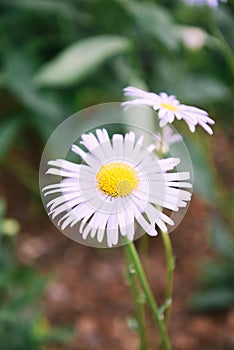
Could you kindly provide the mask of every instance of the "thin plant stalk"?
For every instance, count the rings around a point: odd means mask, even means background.
[[[129,242],[125,247],[128,252],[132,265],[136,272],[138,278],[142,287],[143,293],[144,291],[146,301],[156,323],[159,333],[163,350],[171,350],[170,340],[168,335],[167,328],[164,322],[164,315],[160,311],[156,301],[154,297],[150,287],[145,273],[140,260],[134,244],[133,242]]]
[[[161,233],[163,241],[166,256],[167,276],[166,286],[165,297],[165,301],[163,306],[162,308],[163,313],[165,310],[165,321],[166,325],[168,325],[170,318],[172,301],[173,283],[173,274],[175,267],[175,260],[171,243],[170,237],[168,233],[161,230]],[[164,158],[163,157],[163,147],[164,133],[164,129],[162,129],[160,149],[158,153],[160,159]]]
[[[145,271],[147,274],[148,268],[147,264],[148,262],[148,253],[149,243],[149,239],[148,235],[144,234],[141,238],[139,242],[139,256],[140,254],[142,264]]]
[[[234,53],[229,45],[226,40],[218,25],[215,17],[213,12],[210,17],[209,23],[209,27],[213,35],[217,40],[218,45],[224,56],[232,74],[234,77]]]
[[[172,299],[173,285],[173,274],[175,267],[175,259],[173,253],[170,235],[166,232],[161,231],[164,247],[166,255],[167,275],[167,279],[165,295],[165,302],[164,306],[165,312],[165,321],[168,326],[171,312]]]
[[[148,349],[147,340],[146,329],[145,320],[145,316],[144,303],[142,299],[141,290],[139,290],[139,287],[137,283],[135,270],[132,265],[131,257],[128,250],[125,246],[125,254],[127,262],[127,276],[128,280],[131,290],[134,304],[135,314],[138,326],[137,330],[139,335],[140,341],[140,350],[146,350]]]

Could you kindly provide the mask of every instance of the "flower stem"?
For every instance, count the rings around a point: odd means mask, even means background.
[[[167,273],[167,280],[165,296],[165,321],[167,325],[169,322],[170,317],[172,300],[173,280],[173,274],[175,267],[175,259],[173,253],[170,237],[170,235],[166,232],[161,231],[161,233],[165,250],[166,255]]]
[[[140,339],[140,350],[146,350],[148,349],[147,344],[147,340],[145,323],[144,304],[143,300],[138,287],[137,282],[135,275],[135,269],[133,269],[132,264],[131,257],[128,250],[125,245],[125,254],[127,262],[127,275],[129,283],[132,293],[134,304],[135,309],[135,313],[138,325],[138,332]]]
[[[149,236],[144,234],[139,241],[139,255],[141,259],[142,264],[145,272],[147,275],[148,266],[147,268],[148,258],[148,250]]]
[[[211,32],[216,39],[220,50],[221,50],[224,56],[232,74],[234,77],[234,54],[231,48],[227,42],[218,25],[215,17],[213,12],[212,15],[210,17],[209,25]]]
[[[129,242],[125,247],[126,251],[127,250],[133,266],[135,270],[141,284],[143,291],[145,295],[146,301],[151,311],[159,331],[162,347],[165,350],[171,350],[171,346],[166,326],[164,322],[164,318],[162,313],[160,313],[158,306],[155,300],[144,271],[137,252],[135,246],[133,242]]]

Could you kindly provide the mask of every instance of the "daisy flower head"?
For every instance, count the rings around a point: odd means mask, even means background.
[[[158,153],[167,154],[170,152],[170,149],[173,144],[183,141],[183,140],[182,136],[178,133],[177,134],[176,129],[169,125],[166,125],[162,130],[162,132],[160,133],[156,133],[155,136],[155,142],[156,150]]]
[[[133,106],[147,106],[151,107],[158,112],[159,123],[160,127],[164,127],[167,124],[173,123],[175,118],[179,120],[183,119],[187,124],[191,132],[195,132],[195,127],[199,125],[212,136],[213,132],[209,124],[213,125],[215,123],[213,119],[210,118],[207,112],[199,108],[182,104],[180,102],[174,95],[168,95],[163,92],[159,94],[144,91],[140,89],[133,87],[129,86],[124,89],[125,96],[133,98],[132,100],[121,103],[125,110]]]
[[[83,133],[79,145],[72,145],[72,152],[82,160],[81,164],[63,159],[52,160],[48,162],[49,168],[46,173],[56,177],[56,181],[42,188],[43,197],[49,198],[46,202],[46,207],[52,219],[62,231],[71,230],[73,239],[80,236],[83,244],[104,247],[110,247],[127,243],[126,239],[131,241],[146,233],[152,236],[158,235],[156,225],[163,231],[168,231],[167,225],[174,225],[173,220],[162,211],[167,208],[173,212],[186,207],[191,198],[190,190],[192,186],[187,180],[191,177],[189,172],[178,172],[174,169],[180,162],[179,158],[172,157],[164,159],[159,159],[155,151],[155,145],[151,144],[145,148],[143,135],[138,137],[135,132],[131,131],[124,134],[115,134],[110,137],[106,129],[96,129],[95,132]],[[142,231],[136,230],[136,222]]]
[[[192,5],[206,5],[210,7],[214,8],[218,7],[219,3],[219,1],[218,0],[184,0],[187,4]],[[227,3],[226,2],[228,1],[226,0],[220,0],[220,2]]]
[[[191,50],[198,50],[202,48],[206,43],[208,35],[207,34],[204,30],[198,27],[186,26],[181,26],[178,30],[178,34],[179,34],[185,47]]]

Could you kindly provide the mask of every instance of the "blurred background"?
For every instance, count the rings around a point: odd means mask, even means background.
[[[187,214],[180,226],[171,234],[177,262],[175,274],[174,299],[170,331],[174,350],[234,350],[234,247],[233,228],[234,190],[233,186],[234,168],[234,131],[233,127],[234,109],[234,2],[231,0],[214,10],[206,6],[190,6],[181,0],[142,1],[127,0],[0,0],[0,173],[0,328],[1,350],[53,349],[86,350],[113,349],[138,350],[137,326],[134,317],[131,296],[125,279],[123,249],[99,250],[79,245],[65,237],[52,225],[43,208],[38,187],[38,171],[41,154],[48,138],[55,128],[70,115],[86,107],[100,103],[123,101],[122,89],[130,84],[151,91],[175,94],[182,102],[206,109],[216,122],[213,137],[207,135],[203,129],[197,128],[196,134],[190,134],[184,122],[174,123],[183,136],[193,161],[195,186],[193,199]],[[159,301],[163,298],[165,283],[165,259],[161,238],[150,239],[148,257],[149,277],[152,288]],[[157,337],[152,321],[149,316],[147,326],[151,349],[155,349]]]

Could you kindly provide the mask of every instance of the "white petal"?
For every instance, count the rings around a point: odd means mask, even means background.
[[[61,159],[57,159],[54,161],[49,161],[48,164],[49,165],[56,167],[58,167],[64,170],[71,171],[69,172],[79,173],[80,169],[83,166],[79,164],[76,164],[72,162],[65,160]]]
[[[101,147],[95,136],[91,133],[87,134],[83,134],[82,136],[82,140],[84,140],[79,143],[83,144],[86,147],[88,151],[92,153],[100,162],[104,162],[105,160],[105,155],[104,155]]]
[[[132,151],[134,146],[135,138],[135,134],[134,132],[130,132],[126,134],[124,140],[123,155],[124,159],[132,158],[131,157]]]
[[[175,116],[174,112],[170,111],[168,111],[167,116],[168,122],[171,123],[174,121]]]
[[[154,101],[150,99],[138,99],[134,100],[128,101],[121,103],[121,106],[125,109],[123,110],[127,110],[132,107],[137,106],[146,106],[153,107],[154,105]]]
[[[105,129],[97,129],[96,132],[98,138],[100,143],[100,145],[104,154],[106,159],[105,160],[111,159],[115,156],[114,155],[112,147],[108,133]]]
[[[61,224],[61,229],[63,230],[75,220],[76,218],[72,213],[71,211],[70,214],[66,219],[66,221],[65,219],[62,225]]]
[[[82,232],[82,237],[85,241],[86,240],[92,228],[93,227],[87,224],[85,228]]]
[[[115,156],[115,158],[123,158],[123,135],[118,134],[114,134],[112,139],[113,151],[113,152]]]
[[[71,209],[75,207],[84,201],[82,197],[78,197],[74,199],[66,202],[56,208],[51,210],[49,214],[49,215],[52,214],[52,217],[53,219],[60,214],[65,211],[71,211]]]
[[[125,215],[124,211],[120,211],[117,213],[118,217],[118,221],[120,232],[122,236],[126,236],[127,235],[126,226],[127,226],[125,222]]]
[[[82,203],[76,206],[76,207],[72,209],[59,220],[58,225],[62,224],[61,223],[66,217],[70,216],[74,219],[73,220],[70,225],[72,227],[85,216],[89,214],[90,217],[93,213],[93,210],[90,209],[86,204],[87,203]]]
[[[157,235],[157,231],[155,229],[154,225],[151,224],[147,222],[143,216],[140,212],[136,205],[133,204],[135,203],[131,203],[131,208],[134,214],[134,216],[137,222],[138,222],[145,232],[152,236],[156,236]]]
[[[118,242],[118,219],[117,214],[111,214],[108,219],[107,226],[107,238],[108,246],[116,245]]]
[[[199,122],[200,126],[202,126],[206,132],[207,131],[211,136],[213,133],[213,131],[210,126],[203,122]]]
[[[134,214],[131,209],[130,204],[127,204],[129,205],[125,207],[124,215],[124,219],[126,226],[127,238],[131,241],[133,240],[135,232],[134,225]]]
[[[168,181],[172,181],[179,180],[177,181],[188,180],[190,177],[190,173],[188,172],[180,172],[176,173],[169,173],[164,175],[165,180]]]
[[[180,163],[180,158],[171,158],[173,157],[169,158],[158,160],[160,168],[163,170],[161,171],[166,171],[171,170]]]
[[[123,89],[125,96],[128,96],[136,98],[141,98],[146,99],[148,98],[153,99],[157,99],[160,97],[156,94],[151,92],[147,92],[143,90],[132,86],[129,86]]]
[[[168,123],[168,120],[165,118],[164,118],[160,120],[159,126],[162,128]]]
[[[192,188],[192,184],[187,182],[174,182],[170,181],[172,182],[166,182],[165,184],[166,186],[170,186],[184,188]]]
[[[46,173],[47,174],[56,175],[62,177],[70,177],[75,179],[78,178],[79,174],[77,172],[75,173],[76,172],[71,172],[55,168],[49,168]]]
[[[81,203],[80,205],[75,208],[74,207],[71,211],[73,215],[77,218],[72,222],[71,227],[72,227],[82,219],[85,218],[86,220],[86,221],[93,215],[94,211],[93,209],[86,205],[88,204],[84,203]],[[81,232],[80,228],[79,231]]]
[[[171,225],[175,224],[174,223],[171,219],[156,208],[152,205],[153,204],[148,203],[145,209],[145,213],[146,213],[151,223],[157,223],[157,221],[159,218],[164,220],[166,222]]]
[[[80,196],[80,193],[78,192],[71,192],[73,193],[64,194],[52,200],[47,203],[46,207],[51,207],[50,210],[54,209],[55,208],[59,205],[72,199],[76,198]]]
[[[199,108],[195,107],[182,104],[181,103],[179,109],[183,111],[188,112],[192,114],[193,113],[197,115],[203,115],[208,116],[208,113],[205,111]]]
[[[90,166],[95,169],[96,169],[101,166],[99,165],[101,164],[99,160],[91,154],[89,153],[84,152],[81,148],[76,145],[72,145],[72,151],[77,154]]]
[[[100,220],[99,222],[99,226],[97,234],[97,239],[100,244],[103,240],[104,235],[106,227],[106,224],[108,219],[108,215],[106,214],[101,213],[97,213],[97,215],[101,214],[101,216],[99,216]]]

